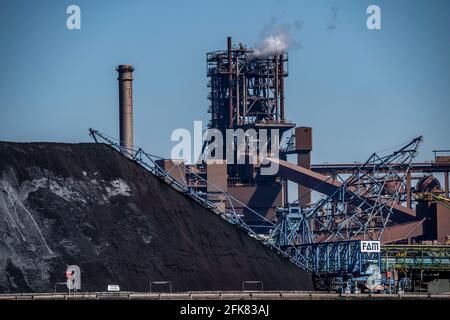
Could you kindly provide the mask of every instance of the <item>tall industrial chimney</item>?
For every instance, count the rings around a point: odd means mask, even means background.
[[[120,145],[126,149],[129,155],[133,155],[133,110],[132,87],[132,73],[134,69],[132,65],[120,65],[115,69],[118,71],[119,89],[119,101],[120,123]]]

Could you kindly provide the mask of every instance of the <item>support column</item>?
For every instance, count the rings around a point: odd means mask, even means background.
[[[444,183],[445,193],[445,197],[449,198],[449,172],[447,171],[445,172],[444,173]]]
[[[228,36],[227,40],[228,70],[228,89],[229,93],[228,100],[229,117],[228,123],[228,127],[231,128],[233,127],[233,114],[232,87],[232,38]]]
[[[297,164],[302,167],[307,169],[311,169],[311,162],[312,140],[312,128],[308,127],[297,127],[295,130],[296,147],[297,157]],[[305,208],[310,206],[311,200],[311,189],[310,189],[299,184],[298,187],[298,192],[299,206]]]
[[[279,92],[280,98],[280,118],[281,122],[284,122],[285,118],[284,101],[284,57],[282,53],[280,56],[280,94]]]
[[[406,181],[407,205],[408,208],[411,208],[411,173],[409,170],[406,176]]]

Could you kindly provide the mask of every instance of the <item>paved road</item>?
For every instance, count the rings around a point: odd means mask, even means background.
[[[290,291],[274,292],[243,292],[194,292],[172,293],[153,293],[123,292],[117,293],[103,292],[87,293],[83,292],[74,294],[62,293],[38,293],[6,294],[0,295],[0,300],[368,300],[450,300],[450,293],[440,294],[413,294],[409,293],[405,294],[344,294],[313,292],[294,292]]]

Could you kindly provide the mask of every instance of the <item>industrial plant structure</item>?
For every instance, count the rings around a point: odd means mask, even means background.
[[[62,158],[49,151],[43,146],[3,145],[11,157],[5,157],[5,168],[25,159],[20,152],[29,152],[47,172],[55,171],[54,183],[58,184],[59,175],[75,175],[79,182],[74,184],[76,191],[69,194],[84,194],[88,201],[77,199],[83,206],[80,215],[90,208],[101,208],[111,224],[117,218],[108,211],[127,210],[134,213],[125,217],[135,224],[135,216],[144,221],[150,218],[153,235],[168,235],[171,223],[182,229],[186,224],[177,220],[192,218],[188,225],[202,234],[201,239],[189,239],[200,235],[186,230],[180,231],[182,246],[175,252],[200,251],[196,246],[207,245],[215,233],[199,222],[207,220],[210,225],[220,229],[221,242],[229,235],[240,237],[243,231],[253,238],[235,239],[229,243],[245,243],[244,253],[213,246],[214,255],[199,264],[211,279],[203,282],[197,273],[190,284],[169,267],[165,272],[178,280],[177,284],[186,291],[193,282],[200,289],[234,288],[227,279],[233,278],[233,271],[218,279],[209,264],[220,264],[219,257],[224,252],[234,252],[235,258],[226,260],[238,270],[239,260],[253,250],[257,250],[259,255],[274,258],[266,265],[274,271],[279,263],[291,275],[299,275],[293,283],[284,277],[275,278],[262,272],[271,285],[283,284],[284,288],[310,288],[314,277],[316,289],[355,292],[450,291],[450,210],[449,185],[450,157],[447,150],[437,150],[433,162],[415,162],[423,137],[416,137],[388,154],[372,153],[364,163],[338,164],[310,164],[313,145],[312,127],[298,126],[286,118],[284,83],[289,74],[288,52],[274,51],[263,54],[242,44],[234,45],[228,36],[226,49],[206,53],[207,79],[210,120],[207,127],[221,134],[223,140],[218,151],[215,139],[205,139],[200,162],[189,164],[179,160],[157,157],[133,145],[133,65],[121,65],[117,67],[119,87],[119,139],[115,140],[91,128],[90,134],[96,143],[104,143],[116,150],[89,150],[72,165],[103,171],[105,188],[100,188],[94,172],[91,180],[86,172],[73,174],[66,165],[60,164],[54,169],[51,163],[60,163],[71,149],[81,153],[84,146],[53,146]],[[145,258],[137,257],[133,266],[137,271],[127,278],[139,285],[138,276],[141,267],[150,275],[162,274],[159,269],[146,270],[146,258],[152,254],[144,249],[139,231],[126,233],[137,245],[132,248]],[[4,189],[3,208],[15,208],[16,204],[6,195],[10,189],[21,187],[19,182]],[[91,223],[78,228],[81,236],[97,237],[90,228],[96,220],[90,216]],[[38,239],[48,259],[56,257],[40,233]],[[129,183],[136,194],[129,199],[130,192],[119,178],[121,174],[136,181]],[[180,263],[192,277],[191,267],[197,262],[181,262],[170,255],[164,259]],[[297,199],[288,199],[288,181],[297,184]],[[121,260],[115,272],[127,263],[128,249],[117,253]],[[111,230],[114,248],[124,243],[116,230]],[[41,169],[27,171],[23,176],[32,174],[34,181],[41,181]],[[262,266],[244,268],[246,277],[251,276],[252,270],[263,270]],[[278,168],[275,173],[265,174],[263,170],[272,164]],[[100,151],[109,155],[107,164],[99,160]],[[152,229],[161,219],[165,222],[162,231]],[[53,192],[60,189],[54,187],[44,196],[52,201]],[[157,238],[158,248],[164,246],[164,236]],[[55,207],[67,204],[56,196]],[[288,162],[288,155],[296,155],[296,163]],[[444,187],[437,178],[437,173],[444,175]],[[316,192],[322,196],[314,202],[311,193]],[[37,165],[25,162],[15,171],[22,172],[22,166]],[[113,176],[117,179],[111,187],[107,179]],[[91,188],[98,194],[85,194]],[[55,239],[65,234],[58,231]],[[114,260],[116,252],[108,252]],[[151,190],[151,201],[146,197]],[[223,156],[217,160],[217,152]],[[111,235],[99,235],[107,239]]]
[[[224,137],[221,161],[210,161],[212,140],[204,141],[202,161],[190,165],[173,159],[154,159],[140,149],[133,151],[132,158],[151,168],[157,175],[226,219],[242,228],[254,237],[283,254],[300,267],[318,276],[322,285],[330,286],[337,278],[348,284],[349,279],[353,279],[348,287],[357,288],[358,279],[363,276],[366,282],[374,272],[371,268],[377,265],[384,273],[375,280],[395,283],[396,287],[407,287],[411,290],[420,290],[413,283],[419,275],[429,277],[428,281],[448,281],[450,268],[450,207],[448,174],[450,170],[450,159],[445,150],[437,151],[434,161],[423,163],[414,162],[423,137],[415,138],[390,154],[373,154],[363,163],[311,165],[311,153],[313,149],[312,127],[297,126],[286,118],[284,81],[288,74],[288,52],[273,52],[263,55],[242,44],[234,45],[228,36],[226,49],[206,53],[206,60],[210,104],[207,111],[212,115],[207,129],[216,129]],[[256,133],[257,140],[268,136],[265,155],[254,162],[250,161],[253,136],[249,132]],[[365,253],[360,250],[361,241],[380,241],[382,249],[374,253]],[[292,201],[288,199],[288,180],[297,184],[298,198]],[[275,162],[279,169],[275,175],[261,175],[261,168]],[[96,139],[115,144],[96,131],[90,132]],[[439,172],[444,174],[444,188],[433,175]],[[288,154],[297,154],[297,164],[286,161]],[[312,191],[323,195],[318,202],[312,202]],[[271,146],[280,147],[278,156],[273,157]],[[129,149],[122,136],[123,127],[121,133],[122,147]],[[232,146],[232,159],[226,156]]]

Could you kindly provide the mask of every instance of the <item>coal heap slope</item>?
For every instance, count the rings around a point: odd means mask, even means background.
[[[66,265],[75,264],[81,266],[83,291],[105,291],[108,284],[118,284],[124,291],[148,291],[150,281],[171,280],[174,291],[209,290],[240,290],[243,280],[262,280],[266,290],[312,290],[311,276],[240,230],[158,179],[140,166],[106,145],[98,144],[22,143],[0,142],[0,293],[53,291],[56,282],[64,282]]]

